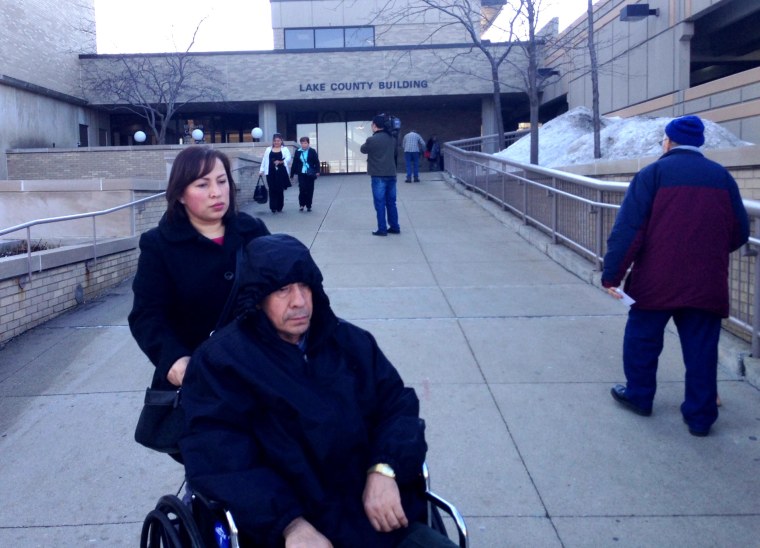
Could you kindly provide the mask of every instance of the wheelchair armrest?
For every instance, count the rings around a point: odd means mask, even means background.
[[[425,493],[426,499],[432,504],[439,509],[442,510],[452,518],[457,529],[459,540],[459,544],[460,548],[469,548],[469,538],[467,534],[467,528],[464,520],[462,516],[455,506],[428,489]]]

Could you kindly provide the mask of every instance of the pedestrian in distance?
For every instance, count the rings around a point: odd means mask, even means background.
[[[307,247],[290,235],[278,234],[256,239],[246,250],[239,301],[242,314],[236,321],[216,332],[195,354],[182,394],[187,426],[180,444],[188,478],[194,489],[231,510],[246,546],[405,548],[454,548],[454,543],[425,524],[426,507],[419,476],[426,456],[425,424],[419,415],[419,401],[413,389],[405,385],[370,333],[336,317],[323,290],[322,276]]]
[[[272,213],[282,212],[284,204],[284,191],[291,186],[290,177],[291,153],[287,146],[283,146],[283,139],[281,133],[274,133],[272,139],[272,145],[266,148],[262,160],[260,168],[260,174],[265,174],[269,190],[269,205]]]
[[[371,233],[376,236],[385,236],[389,233],[394,234],[400,234],[400,228],[396,203],[397,191],[397,182],[395,157],[396,142],[386,117],[382,114],[374,117],[371,123],[372,134],[359,149],[363,154],[367,154],[367,169],[371,179],[374,206],[377,220],[377,230]]]
[[[420,135],[416,131],[412,130],[403,137],[402,144],[406,167],[406,176],[405,183],[411,183],[413,181],[419,183],[419,167],[421,150],[425,150],[426,144]]]
[[[438,167],[441,154],[441,150],[438,141],[437,136],[433,135],[428,141],[426,145],[426,158],[428,159],[429,167],[429,171],[434,172]]]
[[[318,154],[315,149],[310,147],[310,140],[308,136],[304,136],[299,139],[300,147],[295,153],[291,172],[291,181],[297,174],[299,187],[299,210],[303,211],[305,207],[308,212],[311,212],[315,182],[320,174],[319,168],[320,166]]]
[[[655,395],[658,358],[662,350],[665,326],[672,317],[678,332],[685,364],[685,393],[679,411],[693,436],[706,437],[717,418],[717,367],[721,319],[729,314],[728,274],[729,254],[747,242],[749,233],[748,217],[735,180],[724,167],[704,157],[699,148],[704,144],[704,124],[697,116],[683,116],[666,125],[661,158],[635,175],[627,191],[608,239],[601,284],[612,297],[623,298],[618,287],[625,277],[624,291],[635,301],[629,311],[623,342],[623,365],[627,384],[612,387],[611,396],[630,411],[643,416],[651,415]]]

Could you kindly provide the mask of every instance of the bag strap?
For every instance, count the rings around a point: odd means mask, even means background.
[[[214,330],[215,331],[225,325],[230,314],[234,306],[239,286],[240,275],[243,259],[243,247],[241,246],[237,248],[236,255],[236,263],[233,284],[230,290],[230,293]]]

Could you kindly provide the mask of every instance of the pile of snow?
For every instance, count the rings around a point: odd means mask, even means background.
[[[578,107],[544,124],[539,130],[539,165],[546,167],[558,167],[579,164],[594,163],[593,150],[593,123],[591,110],[585,107]],[[661,143],[665,126],[673,119],[669,117],[602,117],[600,137],[602,157],[599,161],[658,156],[662,153]],[[720,125],[703,119],[705,126],[705,145],[701,148],[729,148],[753,144],[741,140]],[[530,136],[526,135],[508,148],[495,155],[521,163],[530,163]]]

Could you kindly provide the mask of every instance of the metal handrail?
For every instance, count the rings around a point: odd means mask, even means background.
[[[108,214],[152,200],[165,196],[165,191],[148,197],[143,198],[124,204],[100,211],[46,218],[34,220],[0,230],[0,236],[26,229],[27,267],[27,271],[28,281],[31,281],[32,268],[31,247],[31,229],[33,226],[57,222],[68,221],[92,217],[93,239],[92,238],[93,255],[93,260],[97,260],[97,232],[95,219],[100,216]]]
[[[599,270],[606,250],[606,236],[611,230],[617,210],[628,187],[628,183],[604,181],[531,164],[524,164],[490,154],[469,150],[479,148],[477,138],[448,142],[443,145],[446,170],[466,188],[480,193],[520,218],[523,222],[548,234],[554,243],[563,244],[588,260]],[[760,201],[742,200],[755,230],[740,254],[733,255],[729,277],[732,296],[732,305],[728,322],[740,332],[752,338],[752,355],[760,357],[760,314],[754,314],[760,307],[760,233]],[[735,294],[743,295],[745,299],[737,298]]]

